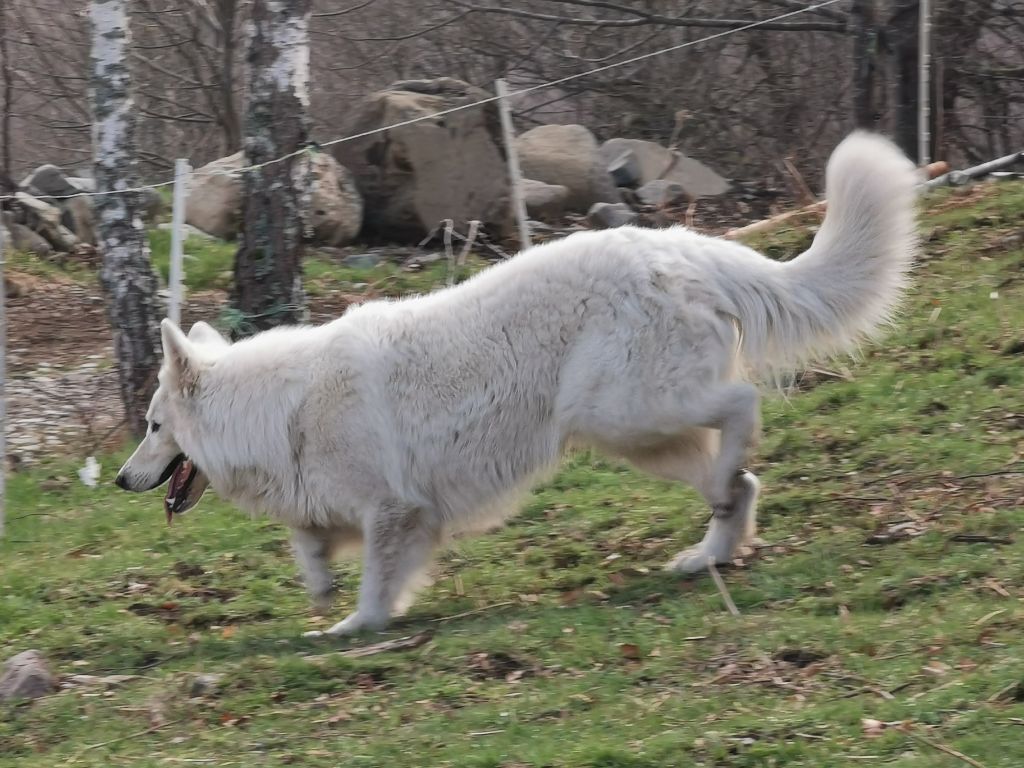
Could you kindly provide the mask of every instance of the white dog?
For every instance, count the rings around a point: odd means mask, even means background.
[[[316,606],[328,606],[332,581],[328,562],[338,547],[362,543],[364,563],[357,610],[326,631],[334,636],[383,626],[403,605],[436,548],[452,534],[491,528],[515,511],[518,500],[539,478],[553,469],[569,444],[584,444],[621,457],[653,475],[691,484],[707,499],[714,513],[704,540],[676,556],[668,568],[687,573],[727,560],[754,529],[758,480],[743,468],[759,431],[759,394],[744,377],[792,368],[810,357],[847,351],[889,319],[903,287],[916,248],[913,166],[892,144],[878,137],[857,132],[837,147],[827,169],[828,214],[810,249],[786,264],[770,260],[743,246],[678,228],[655,230],[628,228],[581,233],[537,246],[453,288],[417,298],[364,304],[325,326],[276,329],[231,345],[202,322],[187,336],[167,320],[162,327],[164,362],[148,415],[149,433],[116,478],[117,485],[136,492],[152,489],[171,479],[165,505],[169,516],[194,506],[207,484],[245,510],[276,518],[290,527],[297,558]]]

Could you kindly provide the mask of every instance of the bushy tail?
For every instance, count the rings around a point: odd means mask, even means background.
[[[781,263],[759,258],[722,264],[721,285],[742,325],[741,353],[747,366],[762,372],[782,372],[810,359],[850,351],[891,319],[906,284],[916,249],[915,185],[921,180],[912,163],[888,139],[858,131],[843,141],[834,151],[826,169],[827,215],[810,248],[792,261]]]

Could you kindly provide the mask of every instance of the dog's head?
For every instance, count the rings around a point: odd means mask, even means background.
[[[203,374],[230,345],[215,329],[203,322],[195,323],[186,337],[176,325],[165,319],[161,325],[163,361],[158,380],[159,384],[147,412],[147,430],[145,438],[119,471],[114,483],[123,489],[136,492],[151,490],[169,482],[164,504],[168,522],[176,514],[181,514],[196,505],[209,483],[207,477],[183,449],[182,445],[195,445],[195,400],[202,384]]]

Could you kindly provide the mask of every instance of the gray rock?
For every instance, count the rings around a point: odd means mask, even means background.
[[[75,197],[61,202],[64,213],[63,220],[75,234],[80,242],[95,246],[97,242],[92,199],[84,197]]]
[[[569,189],[563,185],[557,184],[550,184],[532,179],[522,179],[522,188],[525,205],[529,217],[537,220],[550,222],[559,220],[564,212],[569,195]]]
[[[95,192],[96,188],[95,178],[83,176],[67,176],[66,178],[67,182],[79,190],[85,192]]]
[[[41,235],[58,251],[69,252],[77,244],[78,240],[74,233],[62,224],[62,213],[61,209],[23,191],[18,191],[15,196],[17,208],[20,208],[21,220],[31,229]]]
[[[444,219],[453,219],[457,231],[466,232],[469,220],[480,220],[489,234],[500,239],[514,232],[505,160],[501,147],[500,121],[495,103],[482,105],[336,145],[332,150],[336,158],[353,173],[365,204],[363,234],[397,243],[418,243]],[[450,77],[433,80],[401,81],[368,96],[355,110],[350,132],[362,132],[488,98],[490,93]]]
[[[516,140],[516,147],[523,177],[551,184],[564,186],[570,191],[565,204],[569,210],[582,213],[588,211],[593,204],[600,202],[618,203],[621,198],[602,158],[596,139],[588,129],[579,125],[543,125],[521,134]]]
[[[638,199],[643,204],[659,208],[682,202],[688,200],[687,192],[681,184],[664,178],[648,182],[635,191]]]
[[[634,155],[640,169],[639,185],[662,178],[680,184],[691,198],[718,196],[725,193],[730,187],[729,182],[706,165],[677,151],[668,149],[656,143],[642,140],[617,138],[606,141],[601,147],[600,152],[608,166],[616,163],[623,154],[630,150]]]
[[[9,659],[0,678],[0,701],[10,701],[20,699],[34,699],[47,695],[56,689],[55,681],[42,654],[34,650],[27,650]]]
[[[608,171],[617,187],[633,188],[641,183],[642,171],[638,158],[632,150],[626,150],[608,164]]]
[[[624,203],[595,203],[587,213],[586,219],[589,226],[594,229],[605,229],[619,227],[636,223],[639,217],[637,213]]]
[[[44,258],[52,254],[53,248],[46,239],[26,226],[15,221],[13,214],[4,211],[3,218],[9,239],[5,240],[14,250],[26,253],[31,253]]]
[[[60,168],[51,164],[45,164],[37,168],[26,177],[20,184],[21,188],[36,197],[46,197],[70,195],[83,191],[70,182],[68,178]]]

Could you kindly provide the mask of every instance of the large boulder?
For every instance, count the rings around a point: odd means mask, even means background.
[[[621,199],[601,154],[596,139],[588,129],[579,125],[542,125],[521,134],[515,141],[522,175],[530,179],[566,187],[569,191],[566,203],[567,209],[585,214],[596,202],[616,203]]]
[[[57,165],[45,164],[38,167],[22,180],[20,185],[21,189],[36,197],[50,197],[72,195],[85,190],[75,185]]]
[[[49,257],[53,253],[53,248],[47,240],[26,226],[15,222],[9,222],[6,228],[10,237],[9,241],[14,250],[24,253],[30,253],[43,258]]]
[[[630,176],[638,187],[659,179],[677,183],[682,187],[689,198],[710,197],[724,194],[730,187],[729,182],[706,165],[677,151],[666,148],[654,142],[635,139],[614,138],[607,141],[599,148],[605,167],[619,169],[631,168]]]
[[[235,238],[240,225],[243,179],[237,172],[244,164],[244,154],[239,152],[232,155],[215,160],[193,171],[189,180],[185,214],[185,222],[215,237],[226,240]]]
[[[302,155],[296,162],[294,172],[296,178],[307,176],[313,186],[309,212],[314,244],[337,246],[351,242],[360,231],[364,203],[351,173],[328,154],[318,152],[311,155]],[[244,166],[244,154],[240,152],[211,162],[193,172],[186,201],[185,219],[186,223],[215,237],[226,240],[233,239],[239,232],[243,191],[243,176],[236,172]]]
[[[492,236],[505,237],[513,232],[507,171],[501,143],[500,119],[494,102],[374,133],[333,147],[334,156],[354,173],[365,202],[364,235],[394,242],[417,242],[446,219],[452,219],[458,231],[465,231],[470,220],[479,220]],[[487,92],[451,77],[432,80],[401,81],[371,95],[356,108],[354,121],[347,127],[350,134],[360,134],[489,98]]]
[[[361,228],[363,216],[363,200],[357,188],[353,175],[330,155],[322,152],[317,152],[306,160],[304,165],[296,169],[296,173],[311,173],[313,186],[309,223],[313,231],[313,239],[316,244],[335,247],[347,244],[357,237]]]

